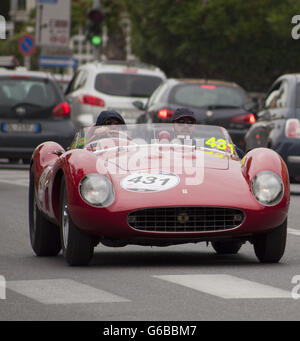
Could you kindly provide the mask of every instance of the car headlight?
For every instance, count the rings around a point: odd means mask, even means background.
[[[256,175],[252,181],[251,188],[252,188],[252,192],[257,200],[263,205],[268,206],[273,206],[277,204],[281,200],[283,195],[284,189],[282,181],[278,175],[270,171],[262,171]]]
[[[114,193],[112,184],[107,177],[99,174],[88,174],[80,181],[79,190],[81,196],[84,201],[93,206],[100,207],[105,207],[111,205],[114,200]]]

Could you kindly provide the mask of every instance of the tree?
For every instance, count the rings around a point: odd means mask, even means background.
[[[126,58],[126,13],[126,9],[125,4],[123,0],[101,0],[101,7],[105,13],[105,17],[104,24],[107,30],[108,39],[105,47],[104,52],[108,59],[112,59],[125,60]]]
[[[156,64],[166,71],[169,76],[180,77],[198,77],[215,78],[234,81],[253,91],[264,91],[274,79],[282,73],[299,71],[298,57],[300,53],[300,43],[291,38],[291,19],[293,15],[300,14],[300,2],[292,0],[253,0],[249,1],[231,0],[208,0],[204,1],[184,0],[155,0],[147,1],[125,0],[132,24],[132,32],[133,52],[143,61]]]

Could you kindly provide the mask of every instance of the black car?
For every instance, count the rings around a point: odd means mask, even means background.
[[[257,114],[258,120],[249,130],[246,136],[246,150],[248,151],[254,148],[261,147],[267,147],[273,149],[280,154],[287,165],[291,181],[300,181],[300,93],[300,74],[287,74],[281,76],[274,82],[265,99],[263,109]]]
[[[14,70],[0,69],[0,158],[8,158],[10,162],[15,162],[22,158],[25,163],[29,162],[32,154],[36,146],[45,141],[52,140],[66,147],[70,144],[74,136],[75,130],[74,126],[70,118],[70,107],[65,101],[61,90],[51,75],[47,73],[37,72],[30,72],[22,70]]]
[[[215,80],[187,79],[167,79],[153,94],[144,108],[140,102],[133,102],[137,107],[146,111],[138,119],[138,123],[143,123],[149,120],[155,123],[160,122],[165,123],[170,122],[175,110],[180,107],[190,108],[195,114],[198,124],[219,125],[227,129],[236,145],[243,150],[245,146],[244,137],[248,129],[255,121],[255,117],[256,103],[252,102],[247,94],[241,87],[234,83]]]

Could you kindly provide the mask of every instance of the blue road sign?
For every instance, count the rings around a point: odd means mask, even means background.
[[[25,34],[21,36],[18,43],[19,48],[19,52],[24,56],[30,56],[34,53],[36,49],[34,37],[30,36],[32,35]]]
[[[66,57],[60,57],[46,56],[42,56],[40,57],[39,58],[39,66],[44,67],[50,67],[67,68],[71,67],[73,68],[77,68],[78,64],[78,60],[74,58]]]

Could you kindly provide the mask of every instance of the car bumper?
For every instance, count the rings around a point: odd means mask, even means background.
[[[55,122],[46,122],[41,125],[41,131],[36,133],[23,133],[9,132],[9,133],[1,131],[0,134],[0,158],[30,158],[35,148],[40,144],[46,141],[53,141],[59,143],[63,148],[67,148],[71,143],[74,137],[75,131],[73,123],[70,121],[59,121]]]
[[[111,212],[105,208],[100,217],[98,208],[98,219],[95,215],[97,209],[84,209],[77,206],[75,210],[70,211],[73,220],[77,226],[89,233],[101,238],[113,240],[126,240],[128,244],[139,244],[141,240],[144,243],[150,242],[148,245],[156,245],[155,239],[158,245],[163,242],[173,244],[178,244],[182,243],[237,238],[243,238],[250,239],[255,235],[259,234],[277,227],[282,224],[286,217],[286,208],[269,208],[263,207],[259,210],[245,210],[239,209],[244,212],[244,221],[236,227],[213,231],[213,230],[197,232],[182,232],[182,230],[177,232],[151,231],[142,231],[132,227],[128,221],[128,215],[133,211]]]

